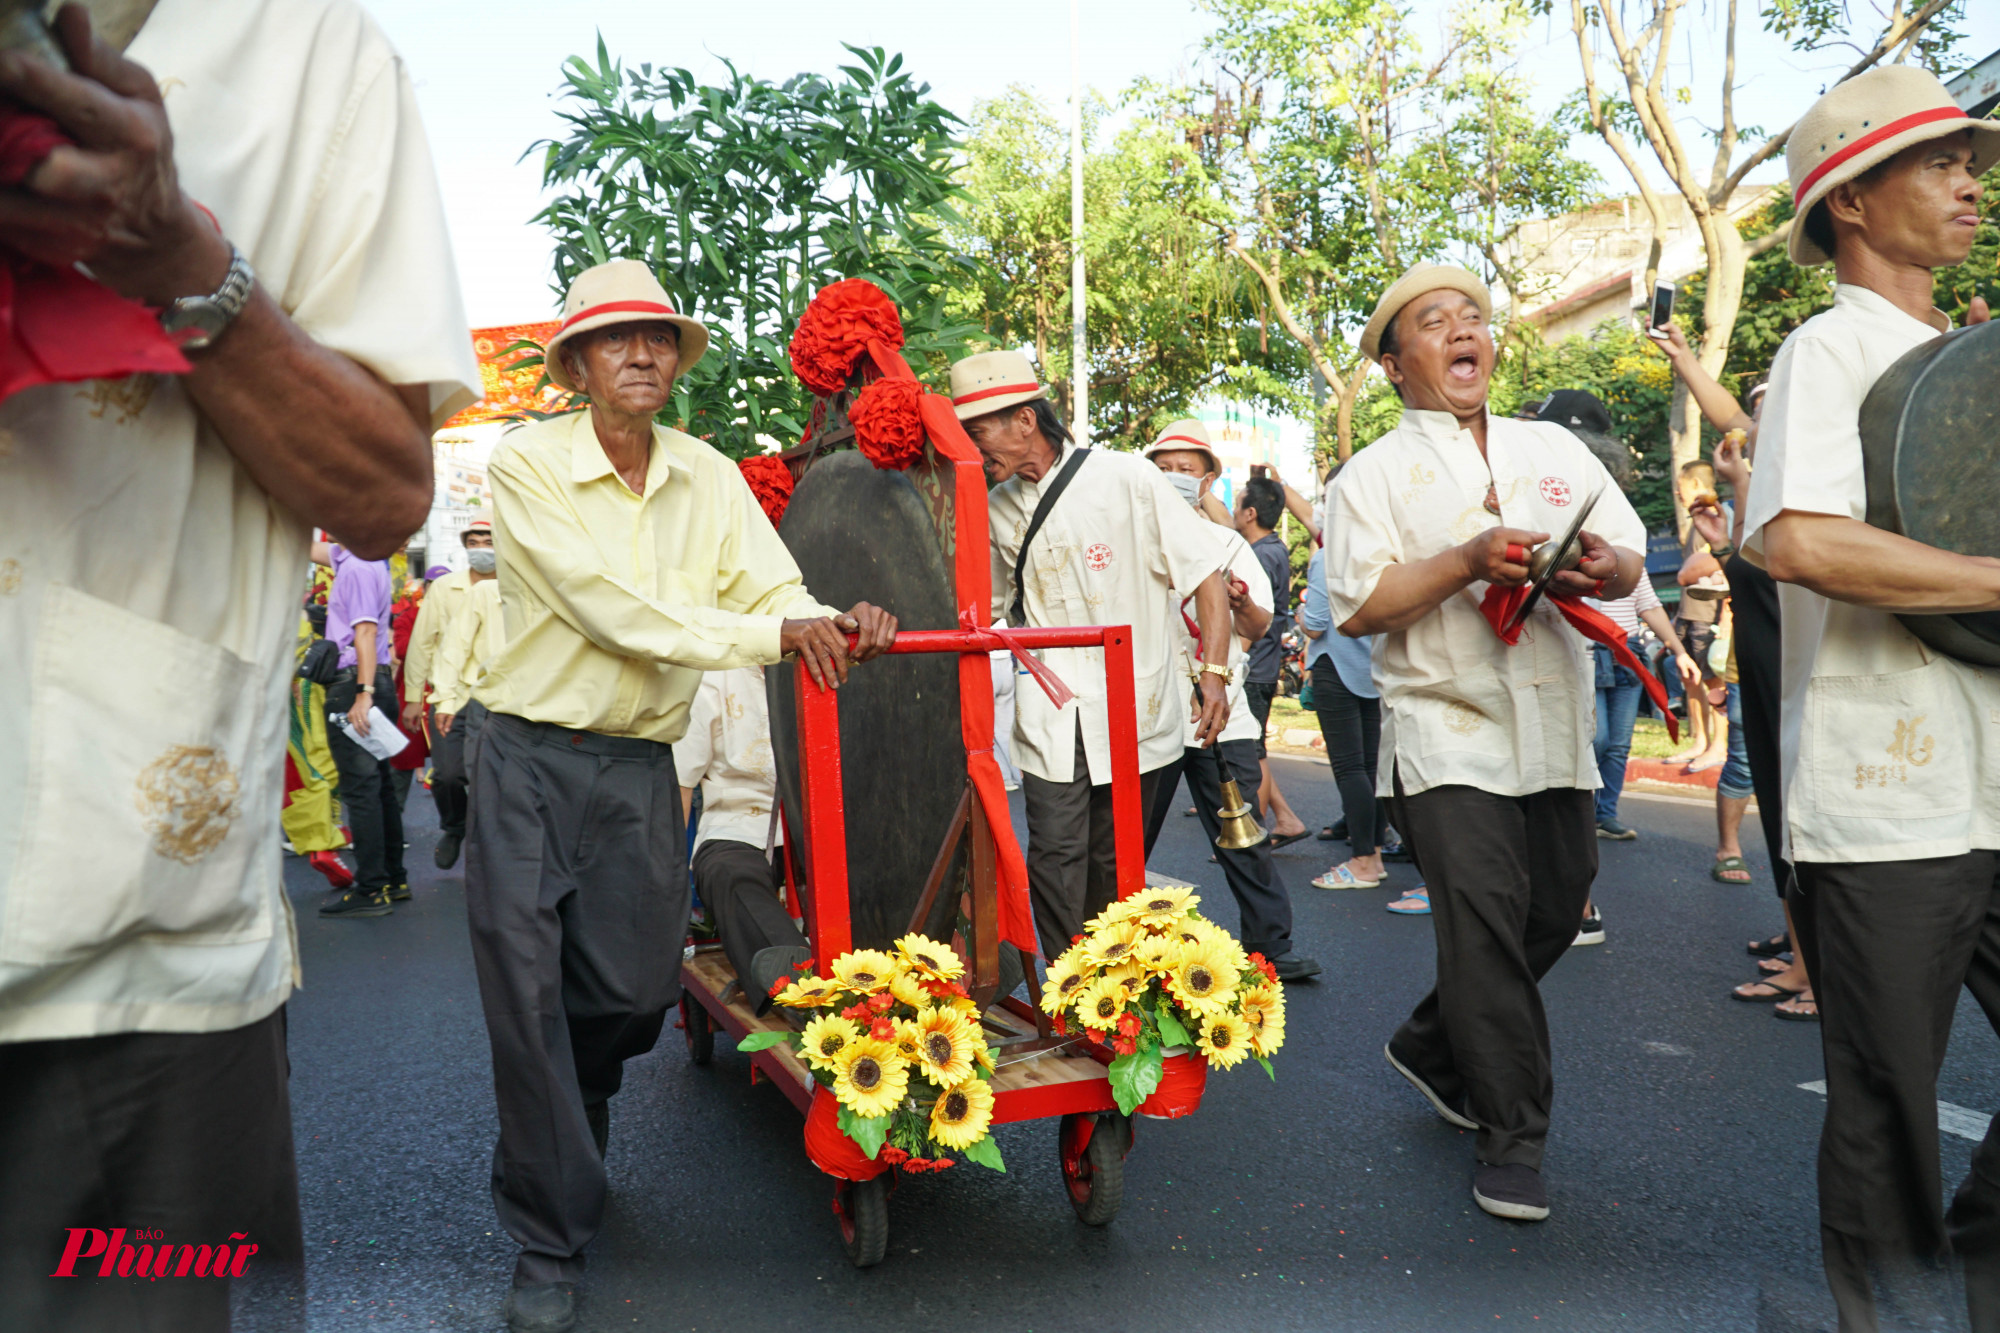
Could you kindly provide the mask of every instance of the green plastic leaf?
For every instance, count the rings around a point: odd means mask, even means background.
[[[773,1030],[750,1033],[738,1041],[737,1048],[739,1052],[752,1053],[790,1042],[793,1036],[790,1032]]]
[[[1254,1057],[1274,1083],[1275,1081],[1275,1072],[1270,1060],[1266,1057],[1260,1055]]]
[[[1179,1021],[1167,1005],[1162,1004],[1156,1018],[1162,1043],[1169,1046],[1193,1046],[1195,1042],[1193,1037]]]
[[[838,1114],[838,1127],[864,1150],[867,1157],[872,1160],[876,1158],[887,1139],[892,1125],[892,1116],[887,1114],[869,1118],[858,1116],[848,1107],[842,1106]]]
[[[998,1172],[1005,1173],[1006,1168],[997,1144],[989,1131],[988,1135],[963,1151],[967,1160],[987,1167]]]
[[[1151,1046],[1131,1055],[1122,1055],[1112,1061],[1107,1071],[1111,1089],[1121,1112],[1130,1115],[1159,1085],[1163,1071],[1163,1059],[1160,1046]]]

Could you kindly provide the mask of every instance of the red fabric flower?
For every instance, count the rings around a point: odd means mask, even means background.
[[[931,1169],[934,1172],[942,1171],[956,1164],[953,1159],[945,1158],[940,1158],[932,1160]]]
[[[926,1159],[911,1157],[901,1164],[901,1170],[912,1173],[922,1173],[933,1169],[933,1163]]]
[[[1141,1022],[1137,1015],[1128,1011],[1122,1015],[1118,1021],[1118,1030],[1121,1035],[1128,1037],[1136,1037],[1141,1029]]]
[[[1266,957],[1258,952],[1254,952],[1249,955],[1249,960],[1253,966],[1265,976],[1269,981],[1276,982],[1277,978],[1274,965],[1270,963]]]
[[[1116,1055],[1130,1055],[1136,1053],[1136,1041],[1126,1037],[1119,1037],[1112,1040],[1111,1047]]]
[[[922,456],[926,435],[921,415],[922,385],[916,380],[897,377],[878,379],[863,389],[849,411],[859,450],[880,470],[904,470]]]
[[[866,1004],[877,1013],[885,1013],[891,1008],[895,1001],[893,995],[886,993],[880,993],[869,998]]]
[[[885,1018],[875,1018],[870,1027],[870,1035],[877,1040],[887,1041],[894,1038],[896,1029],[894,1024]]]
[[[866,1002],[858,1002],[840,1011],[842,1017],[854,1022],[867,1022],[871,1020],[871,1015]]]
[[[783,991],[789,983],[787,978],[783,977],[779,977],[774,980],[768,990],[768,994],[774,997]]]
[[[1051,1021],[1052,1029],[1057,1033],[1063,1035],[1067,1035],[1067,1028],[1065,1019],[1061,1015],[1057,1015]]]
[[[886,1145],[879,1150],[877,1160],[886,1162],[892,1165],[900,1165],[910,1160],[908,1153],[893,1145]]]
[[[740,460],[738,464],[746,482],[774,528],[780,524],[794,490],[795,482],[791,471],[781,459],[774,455],[758,455]]]
[[[800,381],[817,394],[835,394],[846,388],[856,364],[871,339],[878,339],[893,349],[903,346],[904,334],[896,306],[878,287],[864,279],[847,279],[824,288],[808,306],[790,344],[790,359]]]

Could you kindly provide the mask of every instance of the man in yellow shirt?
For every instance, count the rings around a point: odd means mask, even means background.
[[[445,575],[428,586],[413,630],[404,669],[403,727],[413,731],[424,725],[427,688],[438,683],[437,660],[450,625],[467,602],[474,587],[495,578],[495,554],[491,519],[482,515],[471,520],[459,535],[468,555],[468,569]],[[467,779],[463,738],[435,728],[428,733],[433,755],[432,797],[437,807],[442,833],[433,858],[439,869],[449,869],[457,862],[465,830]]]
[[[505,642],[504,614],[496,575],[475,585],[440,641],[431,671],[435,691],[433,697],[436,729],[441,738],[457,743],[462,760],[482,728],[487,710],[471,698],[490,663],[496,659]]]
[[[681,738],[703,671],[772,663],[794,652],[815,681],[837,687],[850,666],[845,633],[859,630],[858,661],[880,654],[894,641],[896,619],[863,602],[844,615],[816,602],[733,462],[697,439],[656,423],[678,373],[697,363],[709,339],[701,323],[675,312],[650,270],[626,259],[587,269],[569,290],[564,321],[546,349],[550,379],[589,398],[589,411],[527,424],[505,436],[489,465],[507,640],[473,694],[490,714],[471,752],[466,884],[472,940],[491,1045],[501,1131],[493,1165],[493,1194],[501,1223],[521,1245],[508,1311],[514,1329],[571,1328],[573,1289],[604,1211],[608,1100],[620,1087],[623,1061],[651,1050],[680,988],[678,960],[689,918],[688,862],[671,743]]]

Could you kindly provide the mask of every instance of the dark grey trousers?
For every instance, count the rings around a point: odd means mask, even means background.
[[[725,952],[746,990],[751,986],[749,962],[762,948],[780,946],[806,946],[806,940],[777,896],[783,881],[782,861],[766,862],[762,848],[718,837],[701,845],[693,859],[693,875],[696,892],[715,918]],[[763,997],[752,994],[747,997],[754,1008]]]
[[[288,1084],[285,1008],[239,1029],[199,1033],[130,1032],[75,1039],[0,1043],[0,1285],[0,1328],[47,1333],[226,1333],[230,1328],[288,1330],[305,1328],[303,1250]],[[174,1277],[185,1246],[255,1247],[238,1278]],[[170,1246],[174,1268],[165,1278],[114,1275],[156,1260]],[[75,1231],[96,1230],[69,1265],[70,1277],[54,1277]]]
[[[1879,863],[1796,863],[1791,906],[1819,1006],[1828,1097],[1818,1163],[1823,1258],[1844,1333],[1871,1333],[1879,1327],[1954,1327],[1957,1297],[1947,1261],[1955,1249],[1964,1259],[1966,1294],[1973,1330],[2000,1329],[2000,1141],[1990,1127],[1947,1215],[1943,1214],[1936,1089],[1962,984],[2000,1030],[2000,893],[1996,893],[1996,852],[1976,851],[1961,856]]]
[[[352,708],[359,692],[356,680],[346,679],[327,687],[328,745],[339,775],[338,792],[352,838],[359,890],[373,895],[394,884],[407,884],[401,800],[395,788],[389,760],[379,759],[347,736],[340,726]],[[380,666],[376,676],[376,698],[394,700],[393,678],[387,666]]]
[[[1225,762],[1249,810],[1256,812],[1261,779],[1256,742],[1250,738],[1219,743],[1211,748],[1187,748],[1178,764],[1158,771],[1146,817],[1146,847],[1148,858],[1176,798],[1178,781],[1184,780],[1211,846],[1220,835],[1221,784]],[[1273,960],[1291,953],[1292,905],[1267,840],[1247,849],[1214,849],[1237,905],[1241,921],[1240,938],[1244,948]]]
[[[472,746],[465,890],[473,950],[492,1054],[500,1134],[493,1161],[492,1192],[501,1223],[523,1248],[515,1270],[516,1284],[577,1280],[584,1266],[583,1249],[600,1229],[607,1181],[584,1110],[610,1098],[621,1085],[623,1061],[651,1050],[680,991],[680,968],[689,915],[689,892],[678,783],[668,745],[570,730],[491,713]]]
[[[431,793],[438,812],[442,832],[464,837],[468,808],[467,732],[462,725],[463,718],[456,719],[450,734],[441,733],[437,728],[433,711],[428,730],[432,753],[433,775]]]
[[[1480,1163],[1541,1167],[1554,1093],[1548,1027],[1537,983],[1572,946],[1597,868],[1593,791],[1571,788],[1546,790],[1521,797],[1503,797],[1464,785],[1447,785],[1405,797],[1399,780],[1390,812],[1428,883],[1437,954],[1435,986],[1390,1040],[1394,1056],[1482,1126],[1475,1149]]]
[[[1046,961],[1058,958],[1086,922],[1116,898],[1116,855],[1110,784],[1092,785],[1079,727],[1071,782],[1052,782],[1023,772],[1022,785],[1029,835],[1026,862],[1032,906],[1040,948]],[[1162,775],[1171,772],[1170,767],[1142,774],[1140,802],[1141,831]]]

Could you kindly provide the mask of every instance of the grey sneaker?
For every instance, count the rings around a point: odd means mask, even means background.
[[[1549,1215],[1548,1197],[1539,1172],[1533,1168],[1518,1164],[1498,1166],[1481,1163],[1476,1167],[1473,1191],[1474,1200],[1482,1210],[1497,1217],[1522,1221],[1541,1221]]]
[[[1605,940],[1605,932],[1601,912],[1594,908],[1581,922],[1579,932],[1572,942],[1572,947],[1596,945],[1602,945]]]
[[[1415,1087],[1424,1097],[1440,1117],[1457,1127],[1470,1130],[1479,1130],[1479,1124],[1468,1116],[1450,1106],[1445,1100],[1420,1077],[1395,1056],[1389,1045],[1384,1044],[1384,1055],[1391,1066]]]
[[[1620,841],[1636,840],[1638,836],[1636,832],[1615,819],[1599,820],[1596,826],[1597,836],[1602,839]]]

